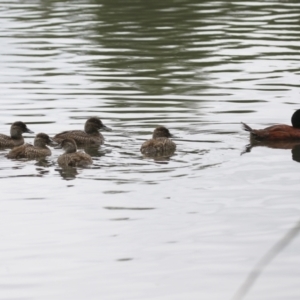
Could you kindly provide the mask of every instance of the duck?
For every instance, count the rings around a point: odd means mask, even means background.
[[[152,138],[146,141],[141,145],[140,152],[146,156],[170,156],[174,153],[176,149],[176,145],[173,141],[169,139],[172,135],[168,129],[163,126],[159,126],[154,130]]]
[[[10,130],[10,136],[4,134],[0,134],[0,147],[3,148],[11,148],[25,144],[24,143],[24,139],[22,135],[24,133],[35,133],[29,129],[26,124],[20,121],[19,121],[12,123]]]
[[[250,132],[250,137],[260,141],[288,141],[299,140],[300,142],[300,109],[297,109],[292,116],[291,120],[292,126],[284,124],[280,124],[267,127],[263,129],[253,129],[249,126],[246,124],[242,122],[243,129],[246,131]]]
[[[79,166],[81,167],[89,165],[93,163],[91,156],[83,152],[78,152],[77,150],[77,146],[75,140],[70,138],[69,138],[62,140],[62,141],[59,145],[54,148],[59,149],[64,149],[65,153],[59,156],[57,160],[58,164],[63,167],[75,167]]]
[[[14,148],[7,154],[7,158],[14,159],[26,158],[31,159],[37,159],[46,157],[51,155],[51,151],[46,145],[52,146],[56,146],[57,145],[47,134],[43,133],[38,133],[40,134],[37,134],[34,140],[34,145],[29,144],[25,144]]]
[[[93,146],[99,146],[104,143],[104,139],[103,135],[98,131],[101,130],[111,131],[110,127],[105,126],[99,118],[95,117],[90,117],[86,122],[84,128],[84,132],[83,130],[79,130],[65,131],[55,135],[53,139],[56,142],[60,143],[65,139],[69,139],[69,138],[73,139],[76,143],[77,146],[84,146],[88,145]]]

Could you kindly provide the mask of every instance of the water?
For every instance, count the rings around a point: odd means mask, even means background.
[[[0,299],[163,299],[232,299],[251,271],[267,252],[291,231],[299,220],[299,151],[297,147],[255,147],[241,156],[249,142],[248,134],[241,129],[241,120],[257,129],[276,123],[290,123],[291,114],[299,107],[299,5],[294,1],[221,1],[217,2],[185,0],[147,1],[87,0],[83,1],[0,1],[0,64],[1,112],[0,133],[8,133],[11,122],[22,119],[34,132],[45,132],[51,136],[63,130],[81,129],[87,117],[97,115],[114,131],[105,133],[105,145],[92,153],[95,164],[89,169],[62,170],[56,163],[61,150],[53,150],[53,155],[44,162],[7,160],[5,149],[0,152],[1,167],[0,184],[1,200]],[[259,267],[260,274],[243,299],[299,299],[300,258],[299,254],[300,240],[296,233],[267,264]],[[159,161],[142,157],[138,151],[142,142],[149,138],[156,125],[165,125],[176,136],[177,152],[170,159]],[[26,142],[33,142],[34,135],[25,134]]]

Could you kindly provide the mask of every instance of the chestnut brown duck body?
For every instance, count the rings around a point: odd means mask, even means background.
[[[263,129],[252,129],[251,127],[244,123],[242,123],[243,127],[244,130],[250,132],[251,136],[251,138],[253,138],[257,140],[274,141],[288,141],[299,140],[300,142],[300,110],[297,110],[293,115],[291,119],[292,125],[293,126],[282,124],[280,124],[267,127]]]
[[[8,153],[7,158],[15,159],[26,158],[32,159],[43,158],[51,155],[51,151],[47,146],[47,145],[54,146],[58,144],[54,142],[53,142],[46,133],[40,133],[38,134],[37,134],[34,140],[34,145],[29,144],[25,144],[14,148]]]
[[[59,149],[64,149],[65,153],[59,156],[57,161],[60,166],[65,167],[69,166],[74,167],[81,166],[85,166],[89,165],[93,163],[91,156],[83,152],[79,152],[77,151],[77,147],[75,141],[72,139],[65,139],[56,147],[54,148]]]
[[[24,139],[22,135],[24,133],[34,133],[27,126],[26,124],[20,121],[19,121],[12,123],[10,130],[10,136],[4,134],[0,134],[0,147],[3,148],[12,148],[24,144]]]
[[[173,141],[168,138],[173,137],[167,128],[163,126],[159,126],[154,130],[152,139],[145,141],[142,145],[140,149],[141,153],[147,156],[163,156],[167,155],[168,156],[173,154],[174,153],[176,149],[176,145]]]
[[[89,145],[94,146],[98,146],[104,143],[104,139],[103,135],[99,132],[99,130],[103,130],[110,131],[111,129],[104,125],[100,119],[96,117],[92,117],[87,120],[84,127],[84,132],[83,130],[79,130],[65,131],[58,134],[54,136],[53,140],[58,143],[60,143],[65,139],[73,139],[76,143],[77,146],[87,146]]]

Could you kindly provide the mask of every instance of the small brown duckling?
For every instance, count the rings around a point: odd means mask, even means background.
[[[69,139],[64,139],[59,145],[54,148],[58,149],[62,149],[61,148],[65,150],[65,153],[59,156],[57,161],[60,166],[65,167],[70,166],[74,167],[81,166],[81,167],[89,165],[93,163],[91,156],[83,152],[77,152],[77,148],[76,143],[74,139],[68,138]]]
[[[24,144],[24,137],[23,139],[22,133],[35,133],[29,129],[26,125],[26,124],[20,121],[19,121],[12,123],[10,130],[10,136],[4,134],[0,134],[0,147],[3,148],[12,148]]]
[[[250,132],[250,137],[256,139],[256,140],[273,141],[286,141],[299,140],[300,142],[300,109],[296,111],[295,111],[291,119],[292,126],[283,124],[280,124],[267,127],[263,129],[252,129],[251,127],[244,123],[242,123],[243,127],[244,130]]]
[[[85,124],[84,131],[80,130],[65,131],[58,134],[54,136],[53,140],[56,142],[60,143],[65,139],[70,139],[68,138],[75,140],[77,146],[94,145],[98,146],[104,143],[104,139],[103,135],[98,131],[101,130],[111,131],[110,127],[105,126],[99,118],[95,117],[92,117],[87,120]]]
[[[37,134],[34,140],[34,145],[26,144],[14,148],[7,154],[7,158],[15,159],[26,158],[32,159],[43,158],[51,155],[51,151],[46,145],[54,146],[58,144],[54,142],[53,142],[46,133],[40,133],[38,134]]]
[[[140,149],[141,153],[147,156],[170,156],[174,153],[176,149],[176,145],[173,141],[168,138],[172,136],[168,129],[163,126],[159,126],[154,130],[153,134],[153,138],[144,142],[141,147]]]

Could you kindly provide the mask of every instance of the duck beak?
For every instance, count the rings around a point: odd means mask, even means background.
[[[58,144],[53,148],[56,149],[62,149],[62,143]]]
[[[60,145],[59,144],[51,139],[50,138],[49,145],[53,147]]]
[[[112,131],[112,129],[108,127],[103,124],[103,125],[100,130],[108,131]]]
[[[31,134],[35,133],[28,128],[27,127],[25,132],[27,133],[31,133]]]

